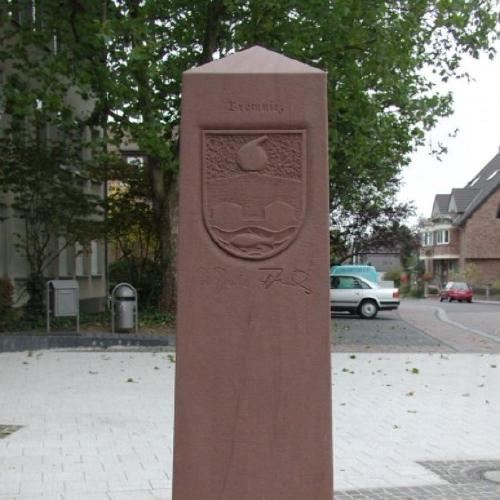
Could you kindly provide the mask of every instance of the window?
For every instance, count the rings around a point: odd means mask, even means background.
[[[126,155],[125,158],[127,163],[131,165],[135,165],[141,167],[143,167],[145,163],[145,157],[140,155]]]
[[[423,246],[432,246],[433,244],[433,233],[431,232],[423,232],[421,236],[421,241]]]
[[[91,253],[90,258],[91,274],[92,276],[96,276],[100,274],[100,269],[99,262],[100,264],[99,253],[99,245],[98,241],[94,240],[91,243],[91,250],[90,248]]]
[[[76,242],[75,247],[75,272],[76,276],[84,276],[84,251],[83,246]]]
[[[334,289],[366,289],[371,288],[367,284],[360,280],[354,277],[350,276],[331,276],[331,287]]]
[[[34,0],[13,0],[11,3],[10,13],[12,17],[11,18],[13,22],[20,26],[24,24],[33,22],[36,16],[35,9],[35,4]]]
[[[448,244],[449,242],[449,231],[447,230],[440,230],[436,231],[436,243],[439,245]]]
[[[69,251],[65,238],[60,237],[58,243],[60,252],[58,258],[58,273],[59,277],[65,277],[70,275]]]
[[[499,172],[499,169],[496,170],[490,174],[486,180],[487,181],[492,180],[490,179],[494,179],[492,178],[496,176],[495,175]]]

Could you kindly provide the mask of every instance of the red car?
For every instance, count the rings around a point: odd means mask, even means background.
[[[450,303],[454,300],[461,302],[463,301],[472,302],[473,290],[464,282],[448,282],[444,289],[441,290],[440,295],[440,300],[441,302],[447,299]]]

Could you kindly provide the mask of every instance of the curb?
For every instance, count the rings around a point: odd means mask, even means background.
[[[157,338],[123,335],[119,337],[93,336],[83,336],[58,334],[60,335],[0,335],[0,352],[16,352],[55,349],[94,348],[125,347],[172,347],[176,345],[175,336],[171,335],[164,336]]]

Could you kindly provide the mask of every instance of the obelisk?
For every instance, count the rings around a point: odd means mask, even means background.
[[[174,447],[173,500],[332,500],[332,450],[329,285],[329,253],[326,74],[320,70],[257,46],[184,72],[182,94],[178,280],[177,350]]]

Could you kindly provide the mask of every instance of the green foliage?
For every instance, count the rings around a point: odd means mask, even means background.
[[[26,290],[29,296],[28,302],[25,307],[25,318],[28,320],[33,320],[40,317],[43,317],[45,312],[44,303],[46,282],[42,274],[36,273],[31,273],[27,280]]]
[[[392,210],[402,168],[406,165],[413,150],[424,141],[425,133],[452,110],[451,95],[438,93],[435,84],[460,75],[459,62],[465,53],[477,58],[482,51],[493,57],[492,41],[496,33],[497,4],[496,0],[410,0],[369,2],[361,0],[311,0],[292,3],[286,0],[201,0],[195,3],[184,0],[92,0],[68,3],[63,10],[59,0],[44,0],[35,29],[27,24],[12,36],[4,35],[0,59],[19,61],[6,91],[16,106],[10,109],[12,116],[24,115],[33,104],[32,94],[36,91],[43,108],[52,111],[55,121],[64,123],[72,108],[60,96],[72,84],[83,102],[92,100],[92,108],[82,120],[87,126],[102,126],[105,138],[117,145],[126,140],[136,144],[145,156],[144,192],[151,204],[163,283],[162,302],[172,308],[175,255],[178,137],[182,71],[255,44],[260,45],[328,71],[329,151],[332,228],[340,250],[334,254],[337,261],[356,243],[359,229],[370,235]],[[35,88],[24,82],[22,87],[13,80],[27,71],[41,83]],[[28,51],[27,46],[50,47],[56,32],[58,39],[58,51]],[[402,207],[390,220],[400,220],[409,207]]]
[[[162,276],[158,265],[153,261],[147,258],[141,259],[137,259],[133,257],[129,257],[120,259],[110,264],[109,271],[110,289],[119,283],[124,282],[129,283],[137,289],[139,305],[141,309],[146,308],[157,307],[158,305],[162,282],[161,283]]]
[[[45,318],[40,316],[28,318],[20,313],[22,311],[14,310],[12,314],[0,321],[0,332],[21,333],[28,331],[45,331],[46,327],[46,322]],[[161,312],[156,309],[139,309],[139,327],[152,331],[156,331],[160,334],[167,332],[163,327],[171,326],[174,320],[174,316],[170,314]],[[80,313],[80,326],[82,330],[89,330],[95,332],[110,332],[111,328],[110,312],[90,313]],[[59,317],[51,319],[51,332],[75,331],[75,317]]]
[[[98,236],[99,223],[90,217],[99,213],[99,197],[85,191],[86,180],[64,166],[81,167],[80,152],[73,150],[70,141],[60,141],[40,142],[25,131],[24,140],[20,141],[19,132],[7,129],[0,141],[0,153],[3,159],[0,169],[0,184],[4,192],[10,192],[13,197],[12,204],[16,217],[23,222],[24,230],[16,234],[18,250],[26,257],[31,271],[40,274],[62,249],[54,244],[53,238],[60,236],[65,238],[67,245],[77,241],[84,244]]]
[[[42,9],[41,4],[37,6],[36,24],[30,22],[26,16],[20,26],[6,22],[2,26],[2,49],[0,53],[0,63],[4,68],[4,82],[0,105],[3,111],[0,132],[0,190],[9,193],[17,230],[14,236],[17,251],[27,260],[29,274],[27,289],[29,294],[28,309],[30,317],[43,314],[44,276],[61,251],[77,242],[85,245],[102,234],[99,220],[102,215],[100,197],[91,192],[90,178],[95,178],[88,139],[91,130],[86,122],[90,108],[75,96],[75,76],[66,53],[56,48],[57,18],[48,15],[49,10]],[[47,7],[55,6],[55,2],[48,2]],[[80,89],[84,86],[79,80]]]
[[[408,296],[412,298],[417,298],[419,299],[424,297],[424,292],[423,288],[419,287],[415,289],[412,289],[409,291]]]
[[[390,281],[394,282],[396,287],[400,287],[401,274],[405,271],[400,267],[398,267],[390,270],[384,273],[384,280]]]
[[[465,265],[464,269],[458,272],[450,273],[449,281],[463,281],[467,283],[472,286],[481,284],[483,282],[483,278],[482,273],[478,266],[473,263]]]
[[[64,168],[65,165],[81,165],[80,155],[73,151],[70,141],[40,141],[27,131],[4,128],[4,134],[0,141],[0,154],[3,160],[0,166],[0,189],[11,194],[11,205],[16,219],[22,223],[19,231],[14,234],[17,251],[26,259],[30,273],[27,288],[30,297],[28,305],[31,309],[30,315],[43,314],[43,277],[49,267],[63,249],[77,241],[84,245],[101,234],[99,221],[94,218],[99,212],[100,201],[98,197],[86,192],[74,171]]]
[[[142,164],[120,162],[115,165],[115,173],[111,174],[116,178],[120,178],[120,182],[110,186],[108,193],[107,232],[110,244],[123,258],[133,263],[133,267],[142,268],[137,263],[143,263],[149,260],[159,262],[160,257],[159,238],[156,230],[154,212],[147,188],[146,171]]]

